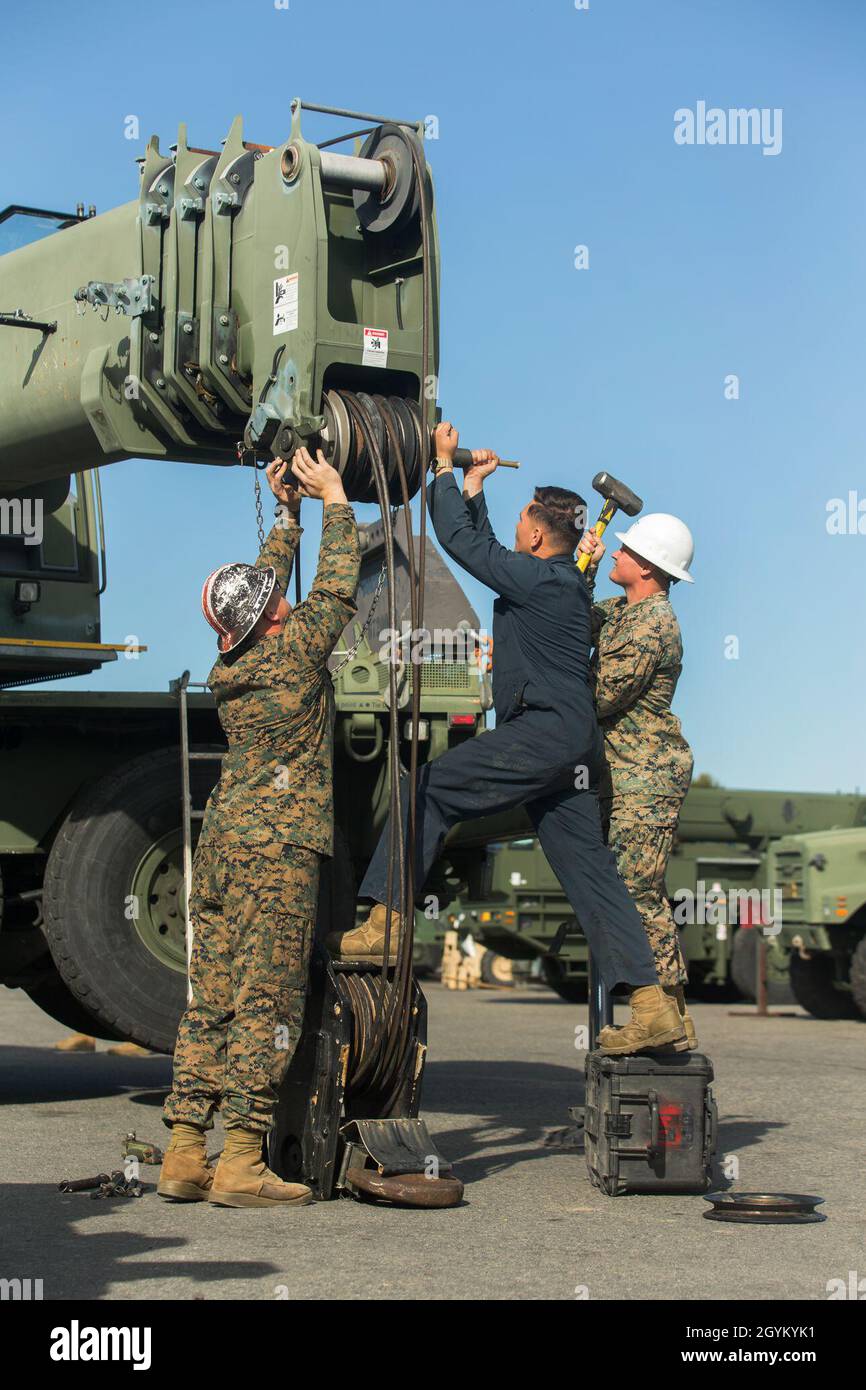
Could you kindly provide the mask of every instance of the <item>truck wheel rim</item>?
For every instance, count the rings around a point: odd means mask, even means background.
[[[182,876],[181,865],[182,855],[181,832],[178,828],[169,832],[151,845],[134,871],[129,892],[137,902],[138,912],[132,921],[143,945],[162,965],[185,974],[187,965],[186,956],[185,925],[181,899]]]

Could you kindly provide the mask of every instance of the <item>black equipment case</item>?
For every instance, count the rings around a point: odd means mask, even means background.
[[[660,1052],[614,1057],[594,1050],[586,1058],[585,1153],[591,1182],[610,1196],[642,1192],[704,1192],[710,1184],[712,1161],[716,1143],[717,1113],[710,1086],[714,1075],[710,1059],[698,1052]]]

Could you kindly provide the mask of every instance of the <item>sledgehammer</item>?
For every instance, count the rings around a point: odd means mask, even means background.
[[[595,534],[600,538],[618,510],[629,516],[635,516],[642,510],[643,502],[632,490],[607,472],[600,472],[592,479],[592,486],[605,500],[599,518],[594,527]],[[591,556],[583,552],[577,562],[578,571],[585,572],[590,562]]]

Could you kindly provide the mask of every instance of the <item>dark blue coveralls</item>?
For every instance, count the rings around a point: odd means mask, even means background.
[[[466,500],[452,474],[445,473],[431,483],[428,502],[436,537],[449,556],[495,592],[493,690],[496,727],[444,753],[419,770],[416,800],[416,881],[420,890],[438,855],[445,835],[454,824],[525,805],[543,850],[579,922],[606,987],[659,983],[643,923],[618,873],[614,855],[604,844],[595,787],[603,760],[603,741],[595,718],[589,673],[591,595],[570,554],[545,560],[508,550],[497,541],[489,522],[483,493]],[[358,895],[381,903],[387,900],[389,828],[386,824]],[[404,835],[409,806],[403,787]]]

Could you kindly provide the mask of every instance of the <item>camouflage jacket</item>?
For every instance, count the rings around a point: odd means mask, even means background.
[[[694,756],[670,707],[682,667],[682,642],[678,620],[666,595],[657,593],[629,606],[624,598],[613,598],[594,603],[593,618],[595,698],[612,788],[602,785],[602,795],[612,796],[615,814],[639,820],[675,824],[691,779]]]
[[[330,855],[333,847],[333,805],[332,784],[334,693],[326,662],[346,624],[354,613],[360,562],[358,532],[351,507],[344,503],[325,506],[317,572],[307,598],[293,609],[282,630],[219,658],[207,678],[229,746],[219,782],[208,801],[199,842],[215,841],[259,847],[283,842]],[[286,593],[301,529],[291,514],[286,512],[287,524],[276,523],[262,549],[256,565],[275,567],[279,587]]]

